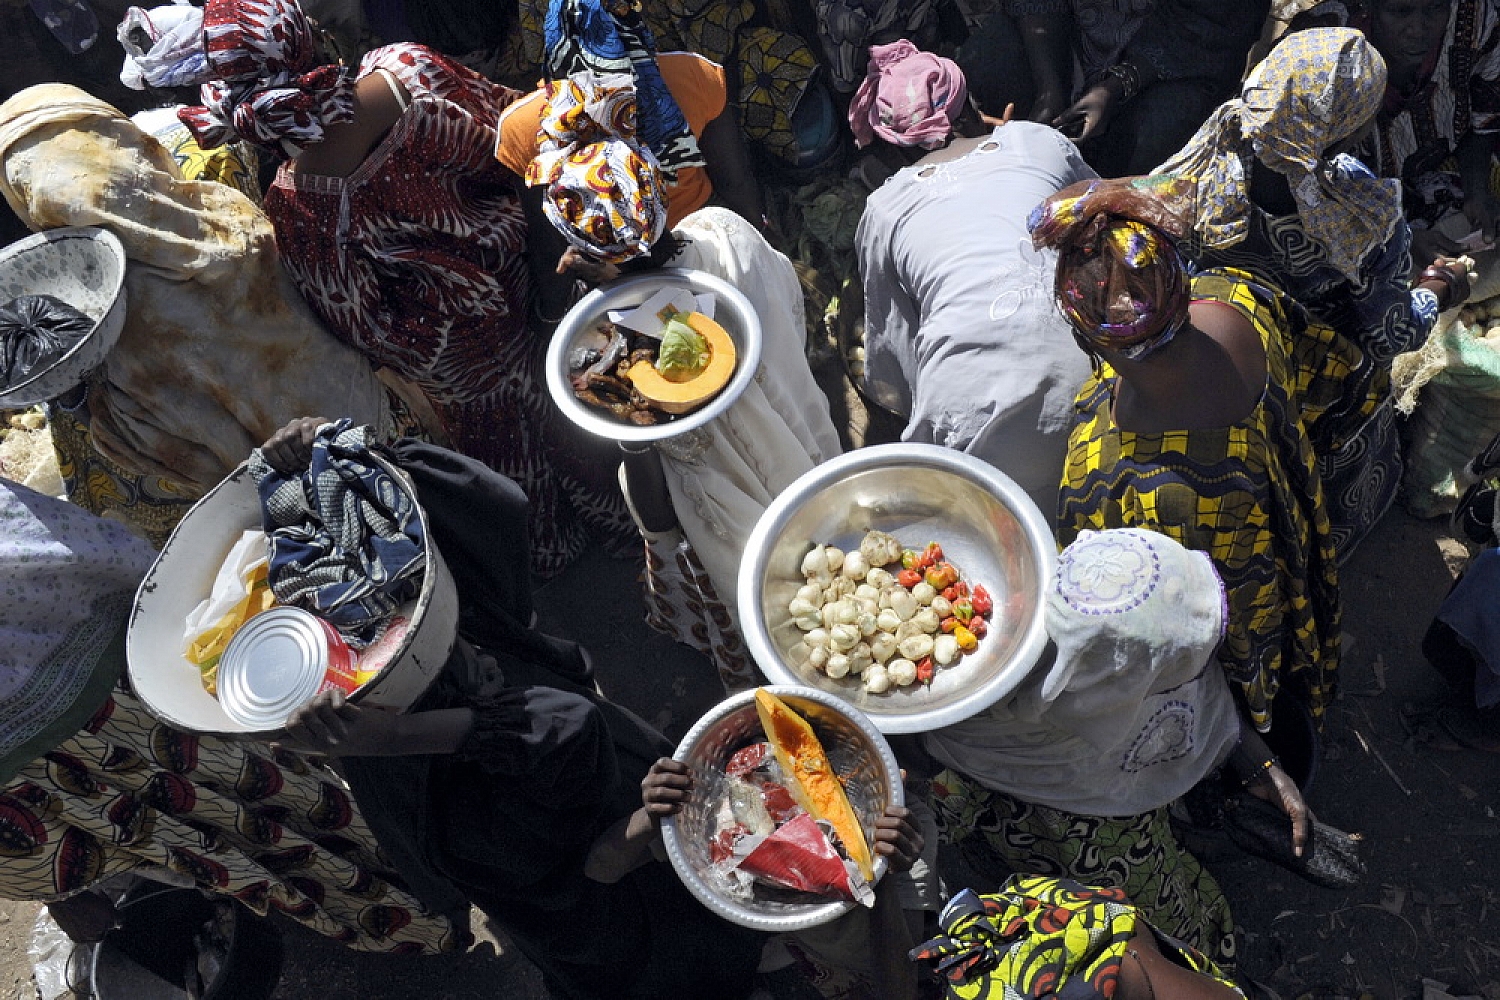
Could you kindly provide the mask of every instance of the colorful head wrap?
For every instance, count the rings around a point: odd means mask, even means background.
[[[1190,177],[1197,183],[1194,226],[1204,246],[1212,249],[1234,245],[1245,238],[1251,206],[1245,167],[1251,156],[1288,179],[1304,231],[1325,249],[1329,262],[1348,278],[1358,278],[1360,263],[1388,240],[1402,218],[1400,183],[1394,179],[1378,179],[1350,156],[1328,157],[1328,148],[1360,131],[1380,110],[1387,82],[1385,62],[1360,32],[1342,28],[1317,28],[1291,33],[1278,43],[1245,80],[1240,98],[1223,103],[1180,152],[1154,171]]]
[[[117,30],[117,37],[127,56],[120,74],[121,82],[135,90],[143,90],[148,86],[166,88],[200,85],[208,80],[208,66],[203,44],[203,12],[201,8],[182,3],[148,9],[129,7]],[[143,32],[150,44],[143,48],[136,41],[136,31]]]
[[[652,152],[664,180],[672,183],[680,169],[707,165],[682,112],[665,83],[656,62],[654,38],[642,17],[639,0],[551,0],[545,21],[546,79],[555,83],[585,72],[602,75],[628,74],[633,82],[640,141]]]
[[[868,146],[877,136],[894,145],[935,149],[948,138],[968,99],[965,78],[956,62],[919,50],[911,41],[902,38],[890,44],[871,46],[868,70],[849,107],[849,121],[858,147]]]
[[[979,895],[967,888],[954,896],[939,915],[941,935],[920,945],[910,953],[910,959],[931,961],[948,982],[948,995],[963,1000],[1010,1000],[1047,997],[1105,998],[1119,995],[1122,961],[1132,938],[1147,925],[1119,888],[1091,888],[1061,877],[1013,876],[994,894]],[[1174,953],[1180,964],[1233,988],[1233,983],[1201,953],[1156,931],[1155,936],[1163,950]]]
[[[636,93],[629,77],[623,73],[599,77],[586,73],[548,84],[548,104],[541,123],[542,140],[538,154],[526,170],[527,186],[545,185],[544,212],[570,245],[609,262],[621,262],[647,253],[666,227],[666,210],[660,173],[651,154],[637,143]]]
[[[326,126],[353,120],[354,75],[343,66],[320,62],[317,31],[296,0],[208,0],[204,9],[204,41],[211,81],[201,87],[202,106],[180,109],[179,117],[204,149],[212,149],[236,137],[270,148],[301,147],[321,142]]]
[[[1168,342],[1186,319],[1189,302],[1189,271],[1176,245],[1188,228],[1178,209],[1191,193],[1191,183],[1169,176],[1079,182],[1052,196],[1034,209],[1027,223],[1035,246],[1059,251],[1054,291],[1058,305],[1081,339],[1093,348],[1120,353],[1129,359],[1141,358]]]

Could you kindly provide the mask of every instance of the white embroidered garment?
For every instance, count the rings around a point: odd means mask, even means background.
[[[802,291],[792,265],[747,222],[727,209],[703,208],[684,219],[674,232],[684,246],[670,264],[707,271],[737,287],[748,299],[760,318],[763,340],[760,369],[741,397],[722,415],[704,427],[658,445],[677,521],[721,599],[733,609],[739,563],[747,537],[770,501],[804,472],[841,452],[826,400],[806,361]]]
[[[1188,790],[1225,759],[1239,740],[1239,718],[1228,685],[1214,657],[1227,619],[1224,591],[1210,558],[1159,534],[1138,529],[1085,531],[1063,552],[1047,593],[1047,628],[1056,648],[1056,658],[1043,660],[1014,694],[972,719],[925,735],[924,744],[935,757],[986,785],[1024,800],[1079,814],[1098,816],[1134,816],[1163,806]]]

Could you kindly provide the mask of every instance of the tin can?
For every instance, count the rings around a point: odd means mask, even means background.
[[[279,606],[260,613],[244,624],[227,644],[219,665],[218,685],[220,708],[235,722],[259,731],[282,728],[293,711],[319,692],[335,687],[350,693],[359,686],[356,655],[331,624],[305,610]]]

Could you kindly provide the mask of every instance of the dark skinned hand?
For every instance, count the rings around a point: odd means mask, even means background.
[[[1052,126],[1075,142],[1083,142],[1103,132],[1114,115],[1117,104],[1117,96],[1110,85],[1102,83],[1089,89],[1075,103],[1052,120]]]
[[[569,247],[560,258],[556,270],[559,275],[569,275],[583,281],[586,285],[595,286],[605,284],[618,278],[620,274],[619,268],[612,263],[595,260],[574,247]]]
[[[1311,819],[1311,814],[1296,784],[1278,764],[1273,764],[1248,786],[1249,793],[1278,806],[1287,816],[1292,824],[1294,853],[1298,858],[1303,855]]]
[[[872,849],[875,854],[887,858],[892,872],[908,872],[918,859],[924,844],[924,838],[912,819],[912,812],[905,807],[892,805],[888,807],[884,814],[876,821]]]
[[[397,731],[399,714],[391,710],[348,702],[343,692],[337,689],[329,689],[316,695],[293,712],[287,722],[287,744],[295,749],[334,757],[379,755],[390,752],[390,748],[400,741]]]
[[[693,787],[693,781],[687,764],[664,756],[654,763],[641,783],[642,797],[646,813],[657,826],[662,819],[680,812],[690,797]]]
[[[296,475],[306,470],[311,462],[313,441],[319,428],[330,422],[324,417],[303,417],[294,419],[273,434],[261,447],[262,454],[272,468],[283,475]]]

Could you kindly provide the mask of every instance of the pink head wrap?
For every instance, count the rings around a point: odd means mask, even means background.
[[[871,46],[868,72],[851,102],[848,119],[858,147],[868,146],[877,136],[897,146],[921,146],[929,150],[937,147],[949,136],[967,101],[965,75],[955,62],[918,49],[911,41],[902,38],[888,45]]]
[[[179,109],[179,118],[194,134],[201,148],[212,149],[236,137],[277,149],[284,141],[300,148],[322,140],[325,126],[353,120],[354,74],[319,55],[316,28],[295,0],[206,0],[203,35],[211,81],[200,88],[203,106]]]

